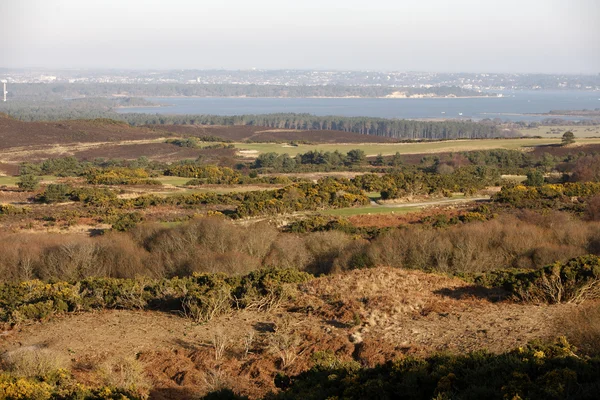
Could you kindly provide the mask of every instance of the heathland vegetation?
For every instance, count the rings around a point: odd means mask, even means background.
[[[15,399],[234,398],[393,398],[402,392],[407,398],[505,398],[592,399],[600,388],[600,146],[579,141],[533,148],[456,151],[439,153],[368,155],[357,141],[347,151],[310,149],[294,152],[264,152],[252,158],[237,154],[230,135],[259,135],[249,127],[198,128],[172,125],[170,131],[107,120],[25,124],[5,118],[0,133],[11,140],[1,146],[0,169],[10,174],[0,192],[0,398]],[[461,129],[474,129],[470,122],[441,125],[378,125],[356,120],[346,130],[385,136],[407,128],[433,137],[462,135]],[[389,208],[390,213],[334,217],[327,211]],[[64,154],[35,152],[58,136]],[[397,206],[431,205],[409,213],[393,213]],[[302,116],[293,116],[283,128],[296,129]],[[483,124],[479,135],[492,135],[497,126]],[[269,127],[283,122],[283,116],[259,121]],[[308,129],[335,129],[324,120]],[[129,140],[148,141],[132,152]],[[296,149],[298,142],[284,140],[287,149]],[[20,129],[31,130],[32,136],[14,134]],[[110,141],[113,148],[93,146]]]

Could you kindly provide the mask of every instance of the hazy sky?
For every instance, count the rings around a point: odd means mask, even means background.
[[[270,69],[409,70],[446,72],[536,72],[600,73],[600,0],[250,0],[0,0],[0,67],[198,69],[220,68],[231,69],[263,68]]]

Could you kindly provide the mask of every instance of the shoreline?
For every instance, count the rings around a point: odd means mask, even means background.
[[[333,97],[335,96],[315,96],[297,97],[281,96],[273,97],[251,96],[159,96],[153,97],[133,95],[127,97],[148,99],[151,98],[179,99],[194,98],[221,99],[377,99],[398,100],[415,99],[419,100],[424,99],[458,99],[501,98],[496,96],[451,96],[447,97],[443,96],[419,97],[391,97],[385,96],[381,97],[351,96]]]

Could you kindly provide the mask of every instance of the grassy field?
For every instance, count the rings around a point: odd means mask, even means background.
[[[542,126],[534,128],[528,128],[519,130],[523,135],[532,136],[541,136],[546,137],[559,138],[567,131],[572,131],[575,135],[576,138],[600,137],[600,126]]]
[[[159,176],[161,177],[152,178],[159,181],[164,184],[167,184],[175,186],[185,185],[188,181],[192,180],[192,178],[183,177],[171,176]]]
[[[19,180],[19,176],[0,176],[0,186],[3,186],[16,187]],[[55,176],[45,176],[41,177],[42,181],[40,182],[45,183],[51,183],[55,181],[56,181],[57,177]]]
[[[188,188],[184,190],[173,191],[163,192],[153,192],[156,194],[170,196],[181,194],[206,193],[211,192],[219,194],[225,194],[239,192],[237,193],[244,192],[254,191],[269,190],[276,190],[282,187],[276,185],[270,186],[242,185],[238,185],[236,186],[217,186],[194,188]]]
[[[342,216],[349,216],[369,214],[401,214],[419,211],[423,208],[417,206],[413,207],[392,207],[370,206],[365,207],[345,208],[335,209],[323,211],[323,214],[329,215]]]
[[[311,150],[332,151],[337,150],[345,154],[352,149],[361,149],[369,156],[374,156],[378,154],[392,155],[398,152],[402,154],[437,153],[446,152],[482,150],[493,149],[520,149],[537,146],[560,143],[560,138],[556,136],[542,139],[531,138],[523,139],[492,139],[470,140],[456,140],[436,142],[404,143],[378,144],[379,143],[341,144],[322,144],[290,146],[285,144],[269,143],[236,143],[235,145],[238,149],[247,151],[240,153],[252,158],[262,153],[272,152],[294,156],[299,153],[304,153]],[[580,144],[600,144],[600,138],[583,138],[576,141]]]

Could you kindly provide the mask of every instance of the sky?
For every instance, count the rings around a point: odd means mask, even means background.
[[[167,69],[299,69],[457,72],[600,73],[600,0],[256,0],[0,0],[0,68],[90,68]]]

